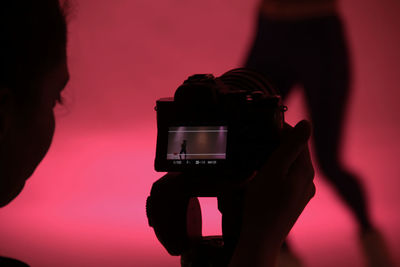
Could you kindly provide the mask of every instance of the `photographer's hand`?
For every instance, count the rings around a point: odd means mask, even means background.
[[[310,158],[307,144],[311,130],[310,124],[306,121],[302,121],[293,128],[288,125],[280,145],[261,169],[249,183],[246,190],[241,234],[233,256],[230,263],[229,267],[240,266],[274,266],[282,243],[304,208],[315,193],[315,187],[313,182],[314,172]]]

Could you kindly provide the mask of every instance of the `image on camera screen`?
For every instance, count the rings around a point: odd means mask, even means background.
[[[182,126],[178,127],[169,127],[168,134],[167,160],[173,160],[189,162],[191,160],[222,160],[226,159],[226,147],[228,130],[227,126]]]

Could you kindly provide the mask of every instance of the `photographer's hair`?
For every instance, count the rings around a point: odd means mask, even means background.
[[[67,39],[67,33],[65,15],[58,0],[13,0],[9,1],[1,1],[0,6],[0,88],[9,88],[19,98],[29,98],[36,94],[35,89],[35,85],[43,78],[43,74],[60,62],[64,55]]]

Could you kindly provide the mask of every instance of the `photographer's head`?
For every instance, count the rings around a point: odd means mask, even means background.
[[[0,6],[0,207],[9,203],[22,189],[26,180],[33,172],[45,155],[51,143],[55,126],[53,109],[57,103],[61,101],[60,93],[68,81],[68,71],[66,61],[66,22],[58,0],[23,0],[19,1],[1,1]]]

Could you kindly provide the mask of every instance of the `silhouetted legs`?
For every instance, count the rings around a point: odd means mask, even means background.
[[[349,70],[348,53],[341,23],[336,16],[288,22],[280,21],[272,21],[265,18],[259,19],[259,26],[256,38],[245,66],[263,72],[277,88],[285,99],[293,86],[297,84],[302,85],[305,93],[308,108],[314,128],[313,139],[315,146],[316,157],[321,171],[355,215],[362,229],[367,229],[371,227],[364,191],[357,177],[346,169],[340,160],[340,144],[349,90]]]
[[[182,161],[182,156],[183,154],[184,156],[183,160],[184,158],[186,161],[186,150],[182,149],[179,154],[179,157]]]

